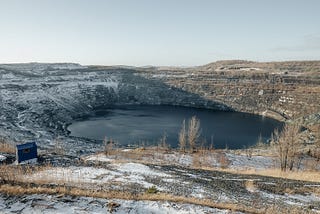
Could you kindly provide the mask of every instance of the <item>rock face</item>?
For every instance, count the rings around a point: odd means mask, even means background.
[[[146,70],[144,71],[149,78],[158,79],[170,85],[201,96],[209,100],[219,101],[238,111],[261,114],[279,119],[283,118],[288,119],[293,119],[320,112],[320,61],[304,61],[260,63],[247,61],[241,61],[221,61],[198,67],[182,69],[176,68],[159,68]]]

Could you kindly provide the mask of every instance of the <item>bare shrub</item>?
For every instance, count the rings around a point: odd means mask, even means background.
[[[230,161],[227,157],[225,153],[217,153],[218,155],[218,161],[220,165],[221,168],[224,169],[225,169],[229,166],[230,162]]]
[[[318,169],[319,164],[319,160],[314,158],[307,158],[309,159],[305,159],[303,162],[303,166],[304,164],[305,169],[313,171],[317,171]]]
[[[169,150],[169,145],[167,143],[167,135],[165,132],[162,137],[160,139],[159,143],[159,147],[167,151]]]
[[[316,128],[315,126],[313,133],[314,131],[315,143],[315,147],[311,150],[310,151],[310,156],[311,156],[317,159],[317,162],[320,162],[320,124],[318,124],[317,126],[316,124]]]
[[[267,148],[267,144],[264,143],[261,133],[260,134],[257,141],[255,146],[254,147],[258,149],[262,149]]]
[[[245,182],[245,188],[250,192],[255,192],[257,189],[257,187],[254,181],[255,180],[248,180],[246,181]]]
[[[12,145],[4,138],[0,137],[0,152],[7,153],[13,153],[11,154],[15,153],[15,149],[14,145]]]
[[[66,151],[65,153],[65,150],[64,146],[61,140],[59,139],[55,139],[54,142],[54,152],[59,155],[65,155]]]
[[[213,151],[214,149],[214,142],[213,137],[215,136],[212,135],[210,140],[211,140],[209,148],[210,151]]]
[[[202,164],[201,162],[201,158],[199,153],[195,153],[194,155],[193,153],[192,160],[192,166],[195,168],[201,168]]]
[[[200,125],[200,120],[195,116],[194,116],[189,120],[188,133],[188,141],[191,153],[192,152],[194,152],[197,148],[197,143],[199,138],[201,134]]]
[[[114,150],[114,143],[111,137],[108,141],[108,139],[106,136],[103,141],[104,149],[105,154],[107,155],[111,155],[113,150]]]
[[[252,158],[253,150],[253,149],[254,148],[250,147],[246,149],[245,150],[246,155],[248,158]]]
[[[287,169],[292,170],[293,170],[294,164],[296,160],[297,159],[299,146],[301,145],[301,142],[299,138],[300,128],[300,126],[296,124],[286,124],[281,132],[280,133],[277,129],[273,132],[272,137],[272,141],[274,144],[278,153],[278,157],[280,162],[280,167],[282,171],[286,171]]]
[[[107,204],[108,210],[111,214],[112,213],[116,211],[119,206],[120,208],[120,204],[115,202],[110,202],[108,203]]]
[[[181,129],[179,133],[179,147],[181,152],[185,152],[187,141],[187,136],[186,127],[185,120],[183,120]]]
[[[155,194],[159,192],[159,191],[156,186],[152,185],[154,186],[149,187],[146,191],[147,194]]]

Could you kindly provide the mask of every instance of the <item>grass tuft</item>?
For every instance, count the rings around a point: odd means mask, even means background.
[[[147,195],[148,194],[155,194],[159,192],[159,191],[156,186],[153,186],[149,188],[146,190]]]

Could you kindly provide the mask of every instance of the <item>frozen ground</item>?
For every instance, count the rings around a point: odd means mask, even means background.
[[[122,163],[120,164],[111,164],[105,167],[107,168],[87,167],[58,167],[52,168],[35,173],[31,175],[26,175],[25,178],[26,181],[30,181],[54,183],[60,183],[67,184],[71,186],[79,186],[79,185],[84,187],[94,185],[109,185],[114,183],[114,185],[118,184],[118,186],[125,185],[133,184],[140,185],[144,188],[148,188],[154,185],[151,183],[147,182],[145,178],[152,179],[156,179],[169,178],[172,176],[158,170],[152,169],[145,165],[137,163]],[[157,188],[161,189],[160,187]]]
[[[177,152],[174,159],[172,154],[163,155],[161,164],[156,164],[157,158],[153,158],[149,157],[150,163],[147,163],[147,156],[142,155],[143,158],[137,162],[124,158],[119,155],[115,155],[107,156],[103,154],[92,155],[83,157],[81,162],[76,166],[69,166],[47,167],[42,170],[26,175],[21,179],[25,182],[38,183],[41,185],[60,185],[96,191],[117,191],[126,192],[133,195],[146,193],[147,189],[153,186],[161,193],[188,198],[192,197],[198,200],[208,200],[218,203],[229,203],[247,207],[253,206],[257,209],[265,209],[266,206],[277,206],[289,209],[297,208],[314,211],[320,210],[320,183],[307,182],[254,175],[243,175],[211,170],[207,170],[199,168],[193,168],[193,156],[189,154],[182,154],[179,156]],[[154,213],[161,213],[164,209],[171,213],[192,213],[199,209],[199,213],[203,212],[206,213],[209,208],[200,207],[193,205],[184,205],[165,202],[137,202],[121,201],[121,206],[120,213],[124,210],[129,209],[128,206],[134,206],[132,213],[139,213],[142,208],[158,211]],[[272,162],[267,157],[264,162],[261,156],[256,157],[246,158],[239,155],[227,153],[231,166],[243,168],[243,164],[250,164],[252,160],[258,159],[257,166],[259,169],[268,168]],[[36,206],[30,206],[27,204],[32,204],[33,199],[25,196],[24,209],[38,211]],[[48,207],[67,206],[67,202],[60,201],[56,196],[50,196],[57,200]],[[81,209],[73,203],[67,209]],[[96,211],[105,210],[105,205],[99,205]],[[85,205],[87,199],[82,198],[72,199],[75,200],[82,200]],[[9,211],[11,208],[6,205],[3,210]],[[219,210],[212,210],[213,213],[226,212]],[[83,205],[88,210],[92,209],[91,204],[87,207]],[[98,202],[101,199],[91,199]],[[48,208],[47,213],[53,210]],[[19,202],[15,202],[18,208]],[[132,150],[127,150],[124,152],[129,152]],[[212,160],[216,156],[211,156]],[[214,163],[218,163],[217,159]]]
[[[216,214],[222,214],[231,213],[227,210],[222,210],[195,205],[168,202],[146,201],[120,200],[114,200],[102,199],[87,197],[52,196],[48,195],[33,195],[14,197],[9,197],[4,195],[0,195],[0,213],[15,213],[28,214],[32,213],[36,214],[39,213],[50,214],[83,213],[83,214],[87,213],[104,214],[108,213],[127,214],[140,214],[144,213],[163,214],[205,214],[209,213]],[[114,204],[114,209],[112,209],[112,204]],[[233,212],[239,214],[241,212]]]
[[[239,170],[250,169],[261,170],[273,168],[277,166],[275,157],[263,156],[252,156],[235,154],[230,152],[222,152],[212,153],[208,152],[204,154],[196,155],[191,155],[187,153],[183,154],[178,152],[170,152],[164,153],[155,151],[154,153],[145,155],[141,155],[141,160],[150,163],[158,164],[160,163],[165,164],[169,163],[173,165],[185,166],[188,167],[193,166],[197,163],[200,165],[219,168],[224,167],[223,165],[231,169]],[[84,158],[87,161],[110,162],[116,161],[116,156],[112,156],[106,157],[103,153],[88,156]],[[133,152],[129,149],[126,149],[122,152]],[[223,160],[220,159],[225,159],[225,164]]]
[[[274,206],[290,209],[300,209],[317,213],[320,209],[320,183],[285,179],[254,175],[237,174],[225,172],[217,169],[224,167],[234,170],[268,170],[274,166],[275,161],[273,157],[254,156],[250,157],[243,155],[222,151],[209,152],[204,154],[179,153],[174,151],[170,152],[144,149],[127,149],[111,152],[112,156],[101,153],[82,156],[79,160],[72,156],[62,156],[48,155],[40,158],[43,164],[52,161],[53,165],[25,175],[21,177],[21,181],[28,183],[34,183],[44,187],[61,186],[93,191],[119,191],[134,195],[144,194],[149,188],[154,186],[160,193],[199,200],[209,200],[215,203],[229,203],[246,207],[255,207],[255,209],[263,209]],[[122,200],[119,212],[123,209],[127,209],[127,203],[135,207],[131,208],[133,213],[138,213],[142,210],[138,207],[143,206],[147,209],[159,210],[155,213],[165,210],[162,206],[167,206],[168,212],[177,213],[193,213],[192,209],[199,210],[205,213],[208,208],[191,205],[184,205],[166,202],[130,202]],[[38,212],[40,208],[28,205],[33,203],[33,199],[23,195],[25,201],[22,205],[12,197],[13,203],[22,207],[25,212],[32,210]],[[52,206],[68,206],[68,201],[59,201],[59,196],[49,196],[57,199],[44,211],[50,213]],[[1,211],[11,212],[10,204],[6,203]],[[81,209],[74,204],[70,203],[69,209]],[[75,200],[84,200],[83,204],[87,203],[85,198],[76,198]],[[97,211],[104,210],[105,206],[101,205]],[[84,209],[91,210],[91,203]],[[219,210],[214,210],[213,213],[226,212]],[[206,166],[217,170],[207,170]],[[12,199],[8,196],[6,200]]]

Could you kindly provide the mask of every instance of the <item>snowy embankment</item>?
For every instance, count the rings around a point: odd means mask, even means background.
[[[119,200],[100,199],[89,197],[78,197],[78,198],[67,196],[34,195],[30,195],[7,199],[5,195],[0,195],[0,213],[19,213],[23,214],[36,213],[58,214],[73,213],[87,213],[104,214],[108,213],[127,214],[153,213],[154,214],[165,214],[169,213],[176,214],[203,214],[207,213],[218,214],[223,214],[230,213],[229,210],[222,210],[195,205],[168,202],[150,201]],[[242,214],[239,212],[233,212],[237,214]]]
[[[61,185],[93,191],[119,191],[133,195],[145,194],[150,187],[154,188],[162,194],[169,194],[175,197],[192,198],[196,200],[209,200],[215,203],[223,203],[239,204],[250,208],[254,202],[257,209],[262,209],[267,204],[271,205],[276,203],[288,209],[299,207],[303,208],[314,207],[313,211],[320,208],[319,183],[304,182],[261,176],[230,173],[217,170],[204,170],[204,163],[211,161],[213,167],[224,166],[225,160],[231,169],[240,170],[246,170],[250,167],[260,170],[267,169],[273,166],[273,159],[269,157],[238,155],[226,152],[214,153],[205,155],[183,154],[176,152],[170,153],[154,151],[152,155],[146,153],[135,156],[131,152],[136,151],[129,149],[107,156],[103,153],[82,157],[83,163],[77,166],[61,167],[48,167],[36,172],[24,176],[23,181],[28,182]],[[131,207],[133,213],[143,212],[142,207],[159,214],[164,210],[174,213],[204,213],[211,208],[188,204],[177,204],[170,202],[159,202],[138,201],[122,200],[117,200],[120,205],[118,213],[123,212]],[[225,211],[211,209],[212,213],[224,213]],[[99,205],[98,214],[101,209],[105,209],[106,205]],[[68,209],[79,209],[71,204]],[[85,198],[81,198],[82,203],[87,203]],[[91,203],[85,208],[90,210]],[[59,201],[53,205],[64,202]],[[26,206],[26,210],[31,209]],[[64,204],[59,206],[68,206]]]
[[[110,183],[125,184],[139,184],[144,188],[148,188],[154,185],[146,181],[145,182],[145,178],[155,178],[159,179],[172,177],[171,175],[151,169],[151,168],[145,165],[137,163],[121,163],[117,164],[109,164],[107,170],[106,168],[88,167],[69,167],[65,168],[61,167],[50,168],[46,170],[41,171],[25,177],[25,181],[31,181],[61,184],[61,183],[70,185],[71,186],[76,186],[87,187],[89,184],[90,188],[92,184],[97,185],[101,185],[105,184],[110,185]],[[157,188],[161,189],[160,187]]]

